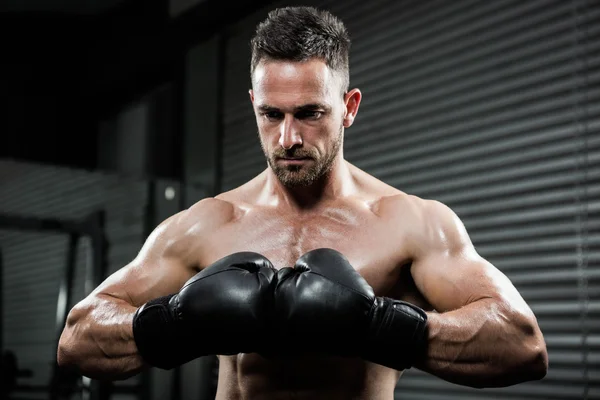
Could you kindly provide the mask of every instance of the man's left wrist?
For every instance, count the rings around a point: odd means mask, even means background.
[[[370,325],[368,329],[365,358],[371,361],[400,370],[412,367],[417,360],[425,355],[428,341],[427,326],[428,317],[426,312],[417,306],[406,302],[383,297],[378,297],[370,314]]]

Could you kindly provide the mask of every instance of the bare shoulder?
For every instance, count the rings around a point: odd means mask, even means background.
[[[211,197],[199,201],[190,207],[171,216],[160,223],[150,235],[140,253],[140,258],[145,258],[145,252],[151,250],[159,253],[163,257],[177,257],[185,264],[194,263],[196,258],[191,249],[199,249],[198,243],[202,243],[202,237],[210,234],[231,221],[235,218],[235,207],[229,202]],[[188,261],[185,256],[190,257]]]
[[[419,221],[423,222],[427,211],[429,201],[421,198],[417,196],[398,191],[398,192],[380,196],[373,204],[373,211],[380,216],[391,221],[400,221],[398,220],[415,222]]]
[[[463,249],[471,244],[468,234],[463,223],[456,213],[447,205],[439,200],[423,198],[404,193],[383,197],[378,204],[378,211],[392,223],[399,224],[412,243],[415,251],[421,250],[426,251],[434,248],[455,249]]]
[[[222,198],[214,197],[209,197],[201,200],[186,210],[185,218],[192,223],[200,223],[203,228],[209,228],[207,229],[217,228],[221,225],[229,222],[235,218],[237,209],[236,205],[232,202]]]
[[[157,227],[157,231],[167,236],[178,236],[187,232],[194,231],[211,230],[218,227],[234,218],[235,208],[232,203],[213,197],[201,199],[190,207],[175,214],[165,220]]]

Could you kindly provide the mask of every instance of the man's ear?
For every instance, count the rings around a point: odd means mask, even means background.
[[[345,113],[343,123],[344,127],[346,128],[350,127],[353,123],[358,111],[362,97],[361,91],[357,88],[351,90],[344,95],[345,109]]]
[[[251,89],[249,89],[249,93],[251,102],[254,103],[254,97],[253,90]]]

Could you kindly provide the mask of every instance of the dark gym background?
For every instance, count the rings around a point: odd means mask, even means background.
[[[17,356],[16,386],[10,386],[12,399],[82,398],[105,399],[213,399],[217,368],[214,358],[200,359],[171,372],[155,371],[107,386],[54,370],[56,340],[67,311],[107,275],[131,261],[156,223],[202,198],[236,186],[265,168],[249,99],[249,39],[255,25],[274,6],[306,4],[329,9],[345,21],[352,36],[351,85],[362,89],[364,97],[355,125],[346,131],[345,156],[359,167],[406,192],[446,202],[463,219],[479,252],[507,274],[537,314],[549,348],[550,368],[544,380],[502,389],[475,390],[450,384],[414,369],[406,372],[397,385],[396,399],[600,399],[600,2],[592,0],[474,1],[258,1],[176,0],[3,0],[0,6],[0,226],[2,351]],[[8,357],[3,358],[3,393],[7,392]]]

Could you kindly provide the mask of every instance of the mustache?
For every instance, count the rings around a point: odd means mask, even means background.
[[[316,156],[315,152],[307,149],[297,148],[293,148],[288,150],[280,148],[273,151],[272,156],[275,158],[309,158],[314,159]]]

